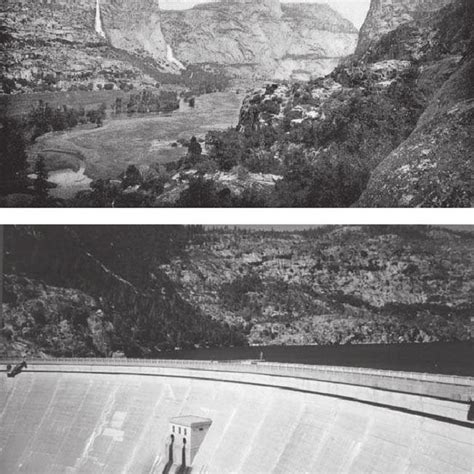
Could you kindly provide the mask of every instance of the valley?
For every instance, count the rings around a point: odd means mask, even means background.
[[[224,130],[237,124],[243,97],[233,91],[207,94],[198,97],[194,108],[182,101],[179,110],[164,114],[144,114],[135,117],[119,116],[106,121],[103,127],[99,128],[90,126],[44,135],[38,139],[30,152],[32,156],[39,154],[45,157],[48,168],[57,177],[59,172],[64,173],[65,180],[56,180],[58,187],[52,190],[52,195],[63,198],[72,197],[77,191],[89,189],[90,181],[100,179],[116,179],[130,165],[152,168],[179,160],[187,152],[181,145],[177,146],[179,140],[187,140],[193,135],[203,140],[209,129]],[[57,168],[63,161],[61,157],[65,154],[75,154],[79,161],[66,171]],[[76,172],[77,182],[70,181],[71,171]],[[84,180],[83,175],[89,178]]]

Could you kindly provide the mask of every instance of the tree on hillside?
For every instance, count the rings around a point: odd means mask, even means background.
[[[34,202],[36,207],[45,207],[48,203],[48,174],[43,157],[40,155],[35,164],[34,173],[36,174],[36,178],[34,182],[34,188],[35,198]]]
[[[26,144],[25,139],[18,123],[13,121],[9,121],[0,126],[0,195],[5,195],[14,193],[25,192],[27,185],[27,165]]]
[[[125,190],[130,187],[137,186],[141,185],[143,182],[141,174],[137,166],[133,165],[129,165],[123,176],[122,182],[122,186]]]
[[[202,177],[191,178],[189,183],[189,187],[181,193],[180,197],[176,203],[176,207],[214,208],[215,207],[232,207],[232,201],[230,191],[226,188],[222,190],[218,190],[216,184],[211,180],[207,180]]]
[[[234,167],[241,163],[244,153],[245,138],[235,129],[230,129],[226,131],[210,131],[206,136],[206,143],[210,149],[209,156],[213,160],[218,164],[220,170],[225,171],[229,171]]]
[[[195,136],[193,136],[190,141],[190,143],[188,147],[188,158],[190,162],[194,164],[200,160],[202,153],[202,147]]]

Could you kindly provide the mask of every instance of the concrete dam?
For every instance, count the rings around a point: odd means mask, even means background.
[[[474,378],[359,369],[252,362],[226,362],[60,359],[28,362],[28,367],[14,378],[7,378],[5,371],[0,376],[0,472],[65,473],[240,473],[433,472],[472,472],[474,451],[472,400]]]

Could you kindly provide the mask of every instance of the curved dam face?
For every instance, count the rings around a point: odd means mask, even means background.
[[[73,472],[139,473],[166,472],[230,473],[401,472],[473,472],[473,424],[466,420],[470,405],[464,400],[468,383],[459,392],[452,388],[454,400],[357,386],[292,377],[229,372],[225,370],[209,371],[174,368],[146,369],[126,367],[74,366],[32,366],[15,378],[8,378],[3,374],[0,381],[0,472],[68,473]],[[170,419],[188,415],[212,420],[212,424],[193,461],[185,470],[167,467],[169,441],[171,434]],[[379,392],[375,399],[372,392]]]

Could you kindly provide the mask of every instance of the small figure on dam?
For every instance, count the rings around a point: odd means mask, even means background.
[[[468,418],[468,421],[474,421],[474,402],[471,398],[469,402],[470,406],[469,404]]]
[[[20,374],[23,370],[27,368],[27,362],[23,361],[19,364],[18,364],[14,367],[10,364],[7,365],[7,377],[12,378],[13,378]]]

